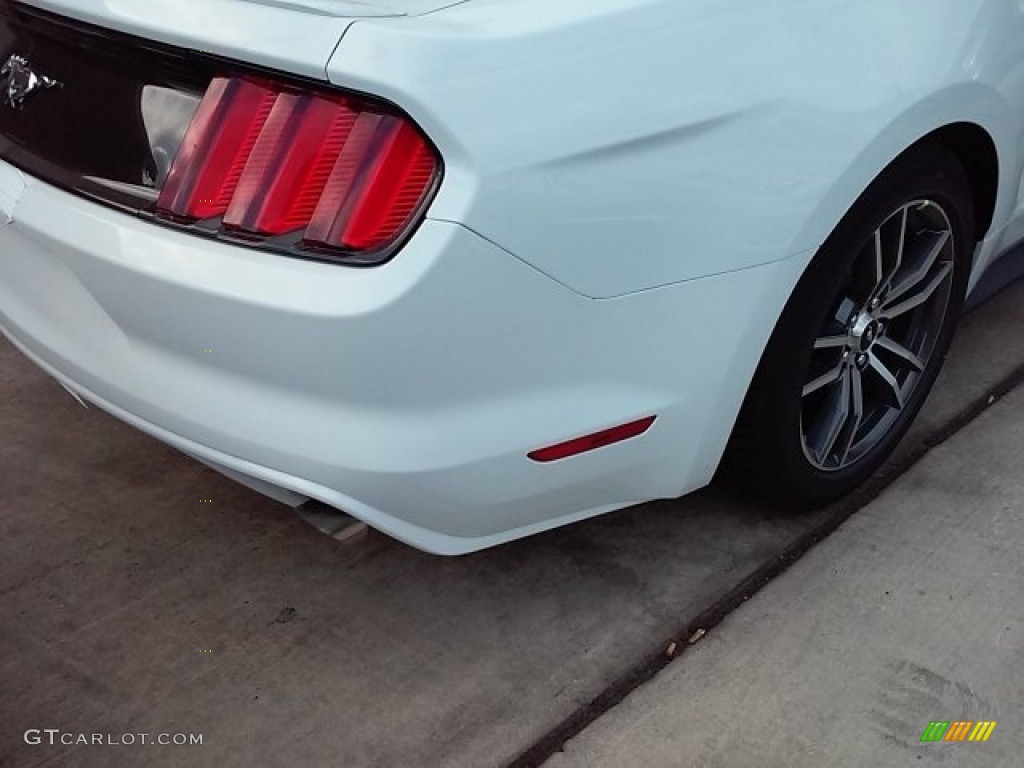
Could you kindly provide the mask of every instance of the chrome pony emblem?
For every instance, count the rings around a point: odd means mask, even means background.
[[[6,85],[2,86],[4,99],[9,106],[15,109],[21,109],[27,97],[37,90],[42,90],[63,86],[56,80],[40,74],[31,69],[26,59],[16,55],[11,55],[0,69],[0,84],[6,77]]]

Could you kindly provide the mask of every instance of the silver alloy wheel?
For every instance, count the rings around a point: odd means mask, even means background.
[[[816,337],[801,402],[801,440],[806,459],[819,470],[833,472],[848,468],[871,451],[884,438],[910,400],[935,349],[949,306],[954,275],[954,234],[947,212],[934,200],[915,200],[890,213],[858,254],[827,321]]]

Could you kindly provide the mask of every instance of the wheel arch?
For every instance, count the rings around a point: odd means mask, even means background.
[[[1000,172],[1000,158],[994,131],[984,125],[982,120],[950,112],[946,103],[973,104],[972,115],[984,114],[986,110],[1001,113],[1007,107],[997,93],[981,86],[957,86],[955,95],[934,95],[906,110],[849,162],[843,175],[837,180],[809,220],[804,232],[796,241],[813,245],[794,258],[802,261],[792,273],[792,285],[779,306],[775,324],[764,339],[764,346],[757,362],[751,370],[744,395],[736,405],[735,416],[737,420],[770,340],[787,304],[813,263],[819,248],[874,182],[905,155],[928,143],[939,143],[958,158],[964,166],[971,184],[970,195],[975,207],[976,238],[980,241],[1010,206],[1009,196],[999,186],[1008,176]],[[735,419],[728,434],[735,430]]]
[[[992,137],[982,126],[972,122],[956,122],[942,127],[921,138],[918,143],[935,141],[943,145],[958,158],[967,174],[971,187],[970,191],[975,213],[975,237],[979,242],[991,228],[996,207],[1000,178],[998,150]]]
[[[950,292],[943,302],[933,343],[939,351],[933,356],[930,350],[922,355],[917,368],[926,384],[916,389],[912,379],[898,385],[894,373],[887,374],[897,394],[894,416],[870,450],[882,445],[873,460],[845,479],[835,482],[805,469],[806,460],[794,460],[791,443],[764,435],[789,434],[794,412],[800,415],[799,384],[807,378],[794,379],[792,389],[789,380],[793,371],[802,371],[810,359],[808,329],[820,323],[819,311],[831,319],[836,305],[826,312],[836,289],[842,289],[845,271],[836,267],[853,264],[855,259],[868,259],[874,268],[874,255],[865,253],[860,244],[870,242],[871,230],[879,225],[875,216],[907,201],[903,195],[927,178],[962,211],[960,233],[969,240],[979,230],[974,224],[975,195],[985,204],[984,195],[994,195],[983,186],[985,166],[981,163],[976,180],[955,168],[953,174],[945,170],[955,151],[942,141],[942,135],[931,132],[900,153],[859,195],[850,210],[844,213],[821,248],[811,255],[784,304],[761,355],[732,428],[723,466],[726,476],[757,487],[757,494],[781,502],[785,497],[771,478],[789,477],[788,490],[813,507],[831,500],[851,482],[858,483],[877,467],[914,418],[941,365],[966,290],[969,269],[945,270],[945,279],[951,281]],[[949,248],[949,258],[968,265],[970,253],[965,249]],[[830,414],[827,423],[844,425],[850,417],[847,409],[836,423]],[[840,366],[853,366],[845,360],[851,349],[849,340]],[[876,289],[893,275],[878,274]],[[837,431],[823,450],[829,451],[839,435]],[[868,310],[866,306],[853,314],[858,317]],[[869,349],[854,343],[853,351]],[[916,360],[917,349],[905,359]],[[899,251],[903,249],[903,235],[899,235]],[[836,367],[836,382],[844,368]],[[789,393],[779,402],[778,392]],[[766,472],[764,462],[776,470]],[[844,332],[847,339],[854,338],[850,331]],[[859,410],[854,424],[861,424]],[[876,244],[882,243],[875,228]],[[915,281],[923,280],[924,274],[917,274]],[[871,310],[880,305],[872,302]],[[963,137],[959,130],[953,135]]]
[[[1003,225],[1012,211],[1015,189],[1010,181],[1014,175],[1007,170],[1016,160],[1001,153],[1000,147],[1015,147],[1014,123],[1019,121],[1001,94],[987,86],[976,83],[961,83],[931,94],[909,106],[873,132],[872,138],[847,159],[842,170],[829,186],[829,190],[805,221],[802,231],[795,239],[799,251],[808,254],[806,268],[813,259],[813,255],[873,182],[904,155],[929,142],[939,143],[959,159],[967,172],[974,204],[978,240],[983,239],[988,232]]]

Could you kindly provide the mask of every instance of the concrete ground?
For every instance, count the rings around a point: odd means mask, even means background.
[[[720,490],[646,505],[472,556],[448,560],[425,555],[376,534],[344,543],[319,535],[283,506],[264,499],[93,409],[85,410],[5,343],[0,341],[0,737],[0,765],[379,766],[500,766],[517,758],[687,627],[691,620],[829,516],[829,511],[795,519],[752,509]],[[968,315],[937,388],[894,461],[896,467],[945,434],[970,404],[981,401],[1024,362],[1024,284],[1018,284]],[[202,747],[31,745],[22,736],[32,728],[78,733],[202,732]]]
[[[551,768],[641,766],[757,767],[946,765],[951,766],[1020,766],[1024,747],[1024,572],[1019,565],[1024,543],[1024,391],[1021,387],[932,453],[818,547],[736,611],[654,679],[592,725],[547,764]],[[931,721],[997,721],[986,743],[921,743],[921,737]]]

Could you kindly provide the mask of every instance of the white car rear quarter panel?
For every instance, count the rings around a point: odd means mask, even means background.
[[[1024,16],[1020,3],[997,0],[874,0],[852,4],[841,0],[639,0],[569,0],[565,2],[477,0],[423,18],[358,21],[346,34],[328,69],[332,82],[388,96],[411,112],[442,147],[448,178],[429,215],[462,223],[587,296],[608,297],[813,252],[871,180],[905,148],[938,127],[963,120],[980,124],[999,144],[1002,186],[994,228],[998,235],[1020,205]]]

